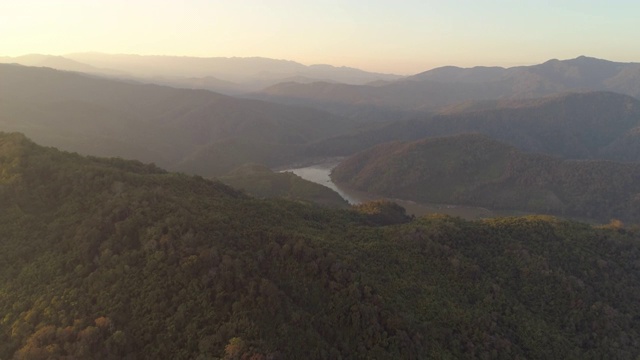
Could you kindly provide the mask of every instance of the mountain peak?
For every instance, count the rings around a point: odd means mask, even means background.
[[[573,59],[565,60],[568,62],[589,63],[615,63],[612,61],[606,60],[593,57],[585,56],[584,54]]]

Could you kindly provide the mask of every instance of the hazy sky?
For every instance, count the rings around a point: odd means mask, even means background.
[[[115,53],[200,56],[257,56],[294,60],[305,64],[322,63],[357,67],[365,70],[409,74],[444,65],[493,65],[508,66],[538,63],[553,58],[565,59],[585,55],[619,61],[640,62],[640,0],[581,1],[573,0],[369,0],[318,0],[58,0],[0,0],[0,55],[15,56],[32,53],[62,55],[66,53],[92,51]]]

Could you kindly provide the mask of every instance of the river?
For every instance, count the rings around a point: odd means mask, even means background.
[[[440,213],[455,216],[459,216],[466,219],[477,219],[505,215],[505,213],[498,213],[485,208],[477,207],[444,204],[426,203],[418,203],[410,200],[394,199],[385,198],[377,195],[359,191],[335,184],[330,177],[331,170],[340,163],[343,158],[329,158],[310,165],[300,166],[293,166],[277,171],[284,172],[291,172],[306,180],[328,187],[335,191],[351,204],[357,204],[378,199],[382,199],[394,201],[405,208],[408,214],[419,216],[427,214]]]
[[[371,199],[363,194],[358,194],[355,192],[339,186],[334,183],[330,177],[331,170],[338,165],[342,158],[332,158],[323,160],[323,162],[303,167],[285,169],[280,172],[291,172],[306,180],[328,187],[338,193],[343,198],[351,204],[357,204],[371,200]]]

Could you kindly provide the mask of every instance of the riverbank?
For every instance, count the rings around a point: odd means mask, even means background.
[[[289,166],[273,169],[274,171],[283,172],[291,172],[304,179],[327,187],[335,191],[347,201],[353,205],[375,200],[389,200],[397,203],[406,209],[408,214],[418,217],[430,214],[439,213],[463,218],[472,220],[499,216],[520,215],[524,215],[527,213],[511,211],[494,211],[487,208],[459,205],[428,203],[419,203],[415,201],[383,197],[378,195],[360,191],[351,188],[345,184],[335,183],[330,176],[332,169],[342,161],[343,157],[312,159],[306,161],[289,165]]]

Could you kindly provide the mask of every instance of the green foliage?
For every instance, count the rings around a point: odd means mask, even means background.
[[[401,206],[393,202],[381,200],[358,204],[351,207],[358,212],[366,215],[368,219],[370,219],[373,224],[382,225],[388,225],[405,223],[410,221],[411,217],[406,214],[406,210]]]
[[[246,164],[223,176],[217,178],[222,182],[235,188],[243,190],[253,196],[260,198],[284,198],[292,200],[308,202],[332,207],[347,208],[349,204],[338,193],[324,186],[305,180],[294,174],[289,172],[277,173],[264,166],[255,164]]]
[[[439,138],[431,138],[409,143],[398,142],[381,145],[354,155],[341,163],[333,171],[332,176],[335,181],[346,183],[358,189],[391,197],[425,202],[472,205],[493,208],[562,215],[606,221],[615,218],[636,223],[640,217],[640,165],[617,163],[605,161],[569,161],[547,156],[523,153],[510,146],[491,140],[481,135],[470,134]]]
[[[0,358],[157,359],[279,359],[302,358],[324,359],[583,358],[633,358],[640,353],[638,321],[640,317],[640,234],[617,223],[613,230],[545,217],[506,218],[472,222],[446,217],[431,217],[389,226],[372,226],[370,216],[356,211],[328,209],[280,199],[262,200],[251,198],[220,183],[172,173],[136,162],[87,158],[37,146],[18,134],[0,135],[0,322]],[[365,212],[402,213],[395,205],[381,203],[361,206]]]

